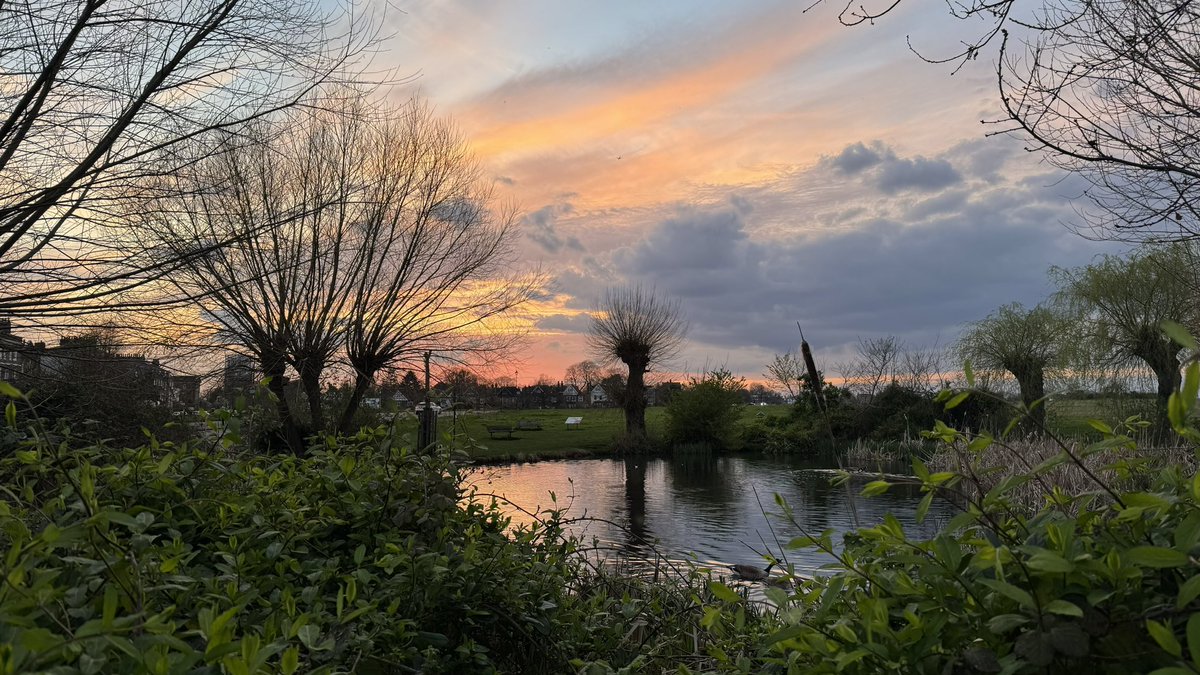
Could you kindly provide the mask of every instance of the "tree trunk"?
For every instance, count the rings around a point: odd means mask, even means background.
[[[306,368],[301,374],[301,381],[308,404],[310,421],[314,433],[321,431],[325,426],[323,415],[322,394],[320,387],[320,372],[313,369]]]
[[[1165,432],[1171,427],[1168,412],[1169,397],[1180,388],[1182,379],[1180,365],[1175,354],[1170,354],[1169,357],[1160,358],[1157,363],[1149,363],[1157,379],[1156,417],[1159,428]]]
[[[303,456],[305,452],[304,440],[286,399],[284,367],[279,363],[264,365],[264,374],[269,378],[268,389],[276,398],[277,409],[283,429],[283,437],[291,453],[297,456]]]
[[[1156,430],[1164,435],[1171,427],[1168,412],[1169,397],[1181,386],[1181,365],[1178,358],[1180,348],[1161,335],[1155,334],[1153,338],[1147,339],[1134,354],[1148,365],[1157,378],[1156,403]]]
[[[644,361],[635,359],[628,362],[629,371],[623,405],[626,422],[626,435],[631,447],[639,448],[645,445],[647,435],[646,431],[645,414],[646,403],[645,398],[645,383],[644,379],[646,367]]]
[[[358,371],[356,375],[354,386],[350,398],[342,412],[338,425],[339,433],[348,435],[353,432],[353,419],[365,395],[373,380],[373,375]]]
[[[1017,380],[1019,385],[1022,402],[1029,411],[1028,423],[1030,428],[1040,435],[1045,430],[1046,412],[1044,402],[1033,409],[1033,403],[1045,397],[1044,386],[1044,370],[1040,368],[1032,368],[1013,373]]]

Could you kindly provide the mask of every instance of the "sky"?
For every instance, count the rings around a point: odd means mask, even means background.
[[[841,5],[762,1],[584,1],[390,0],[380,63],[410,80],[391,93],[398,99],[419,94],[459,124],[502,200],[521,209],[520,264],[539,267],[551,279],[545,293],[520,313],[530,341],[512,371],[521,382],[560,378],[568,365],[588,357],[582,338],[605,287],[638,283],[680,300],[689,323],[687,347],[666,370],[693,374],[718,366],[757,380],[773,354],[798,350],[797,320],[827,373],[851,355],[856,341],[893,334],[913,347],[950,346],[964,325],[1011,301],[1036,305],[1052,291],[1045,272],[1052,265],[1075,267],[1121,247],[1080,237],[1074,200],[1083,190],[1080,180],[1056,170],[1010,135],[987,136],[998,113],[993,48],[960,70],[921,61],[908,44],[930,57],[947,55],[976,28],[948,17],[945,4],[910,1],[873,25],[845,27],[836,18]]]

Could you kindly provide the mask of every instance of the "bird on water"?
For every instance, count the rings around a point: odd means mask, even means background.
[[[768,579],[770,575],[770,570],[774,567],[776,563],[772,562],[764,569],[753,565],[745,564],[737,564],[728,566],[737,578],[748,581],[762,581]]]

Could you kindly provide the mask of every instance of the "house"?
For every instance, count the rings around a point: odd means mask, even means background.
[[[553,389],[548,386],[538,384],[523,388],[522,392],[523,396],[523,403],[522,407],[538,409],[556,407],[558,398]]]
[[[591,407],[603,407],[609,405],[609,398],[605,390],[602,385],[596,384],[588,391],[588,402]]]
[[[561,403],[562,407],[569,408],[578,407],[584,403],[584,398],[579,389],[574,384],[569,384],[564,386],[561,392]]]
[[[504,386],[499,388],[496,393],[499,407],[504,408],[515,408],[519,407],[520,397],[520,390],[514,386]]]

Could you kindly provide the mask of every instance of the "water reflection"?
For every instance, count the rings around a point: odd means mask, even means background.
[[[889,493],[871,498],[857,496],[870,476],[852,478],[849,488],[832,486],[834,462],[826,460],[697,454],[667,458],[590,459],[482,468],[473,478],[482,491],[498,493],[529,510],[549,507],[551,490],[574,517],[588,516],[610,522],[580,522],[572,531],[590,537],[634,560],[654,559],[656,552],[675,559],[692,558],[715,569],[727,563],[760,561],[755,551],[768,551],[793,563],[800,573],[812,573],[831,559],[816,551],[788,551],[781,546],[794,537],[833,529],[835,542],[846,530],[878,523],[889,511],[913,534],[931,535],[935,524],[948,515],[949,508],[935,503],[927,523],[918,527],[913,516],[920,495],[912,488],[894,487]],[[795,523],[784,520],[773,498],[778,492],[794,509]],[[515,521],[528,520],[524,514],[513,513]]]

